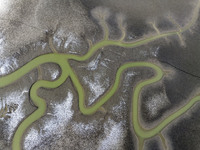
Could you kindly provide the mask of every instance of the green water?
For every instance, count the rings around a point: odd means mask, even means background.
[[[33,102],[38,108],[19,125],[14,135],[12,145],[12,150],[21,150],[21,144],[22,138],[27,129],[31,126],[31,124],[41,118],[45,114],[47,105],[44,99],[40,98],[37,94],[37,90],[42,87],[45,88],[56,88],[65,82],[66,78],[71,78],[72,81],[78,93],[79,99],[79,108],[81,112],[85,115],[92,115],[101,108],[103,104],[107,102],[115,93],[118,89],[120,81],[120,78],[125,69],[139,67],[147,67],[152,69],[155,73],[153,77],[138,83],[133,91],[132,106],[132,125],[133,127],[139,142],[138,147],[142,150],[144,140],[152,137],[159,134],[167,125],[180,116],[192,107],[196,102],[200,100],[200,95],[193,98],[184,106],[180,109],[173,113],[165,119],[152,129],[147,130],[143,128],[139,121],[138,114],[138,102],[141,91],[145,86],[161,81],[165,73],[160,67],[155,64],[148,62],[131,62],[124,64],[118,68],[116,75],[114,84],[110,88],[96,103],[91,106],[87,107],[85,104],[85,94],[84,89],[81,84],[77,76],[71,67],[68,61],[69,60],[84,61],[92,57],[95,52],[99,49],[106,46],[117,46],[127,48],[131,48],[143,45],[158,39],[171,36],[172,35],[180,35],[194,25],[198,17],[199,9],[199,2],[197,6],[194,10],[194,13],[191,21],[182,28],[176,31],[171,31],[165,32],[137,40],[138,41],[126,42],[122,41],[122,39],[118,40],[109,40],[108,37],[109,32],[106,26],[104,39],[91,47],[86,55],[80,56],[68,54],[61,54],[55,53],[42,55],[34,59],[19,69],[12,73],[8,75],[4,76],[0,78],[0,88],[11,84],[21,78],[26,74],[35,68],[45,63],[55,63],[59,65],[61,69],[61,75],[58,79],[54,81],[50,81],[40,80],[34,83],[30,90],[30,96]]]

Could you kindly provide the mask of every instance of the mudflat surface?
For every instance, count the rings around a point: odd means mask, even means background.
[[[38,0],[27,2],[20,0],[0,0],[0,80],[31,62],[36,58],[52,53],[56,56],[61,53],[61,58],[69,58],[66,62],[66,70],[70,71],[69,65],[79,80],[84,92],[84,104],[88,109],[106,97],[116,82],[116,74],[124,64],[133,64],[139,62],[153,64],[162,70],[164,76],[156,82],[144,86],[138,93],[138,98],[134,100],[135,90],[142,83],[156,76],[156,69],[145,65],[141,67],[128,67],[121,74],[118,87],[109,99],[93,113],[84,114],[80,107],[80,93],[73,79],[73,75],[69,75],[63,83],[55,88],[46,88],[42,87],[37,90],[37,95],[46,101],[46,110],[44,114],[25,128],[19,142],[20,149],[27,150],[83,150],[87,149],[94,150],[183,150],[200,150],[199,105],[198,100],[189,108],[163,126],[163,128],[151,136],[147,137],[153,129],[157,129],[163,120],[169,120],[169,116],[174,114],[183,107],[188,106],[194,97],[199,97],[200,75],[199,47],[200,33],[199,0],[171,0],[167,1],[151,0],[100,0],[96,1],[90,0],[48,0]],[[39,108],[31,96],[31,87],[40,80],[57,81],[63,74],[62,65],[49,61],[31,69],[17,80],[5,86],[0,83],[0,150],[19,150],[15,145],[14,141],[21,124]],[[94,49],[96,51],[83,61],[75,57],[82,57]],[[134,116],[137,108],[138,115]],[[101,42],[99,48],[95,48]],[[137,105],[136,110],[133,103]],[[59,58],[55,62],[60,62]]]

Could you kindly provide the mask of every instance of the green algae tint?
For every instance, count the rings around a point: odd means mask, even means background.
[[[57,80],[53,81],[38,80],[38,81],[34,83],[30,90],[30,96],[34,104],[39,108],[21,122],[16,131],[13,138],[12,147],[13,150],[21,150],[21,144],[22,138],[27,129],[31,126],[31,124],[41,118],[45,114],[47,105],[44,99],[40,98],[37,94],[37,90],[42,87],[45,88],[56,88],[65,82],[65,80],[69,77],[72,81],[75,87],[78,92],[79,100],[79,108],[81,112],[85,115],[91,115],[103,107],[101,106],[108,101],[115,93],[118,89],[120,81],[121,76],[124,71],[129,68],[140,67],[147,67],[152,69],[155,73],[153,77],[138,83],[133,91],[132,106],[132,124],[135,132],[138,139],[138,148],[141,150],[143,149],[144,141],[145,140],[154,136],[158,135],[162,137],[162,141],[164,141],[164,137],[160,135],[162,130],[170,123],[191,108],[196,102],[200,100],[200,95],[193,98],[184,106],[166,118],[156,126],[153,128],[148,130],[143,128],[139,121],[138,114],[138,103],[141,91],[144,87],[162,80],[165,73],[160,67],[155,64],[148,62],[131,62],[124,64],[118,68],[116,75],[114,84],[110,88],[96,103],[91,106],[87,107],[85,104],[85,94],[84,89],[81,84],[77,76],[71,67],[68,61],[69,60],[84,61],[88,59],[99,49],[106,46],[117,46],[127,48],[132,48],[146,44],[153,41],[157,39],[164,38],[168,37],[172,35],[178,35],[181,41],[181,34],[190,29],[194,25],[198,18],[199,11],[200,1],[199,1],[194,10],[192,16],[191,21],[183,27],[177,30],[164,32],[162,33],[158,32],[158,34],[130,42],[123,42],[125,36],[123,31],[122,37],[118,40],[108,40],[109,34],[108,28],[106,22],[103,24],[104,34],[104,39],[94,45],[93,44],[86,55],[80,56],[69,54],[62,54],[56,53],[55,49],[51,43],[50,47],[55,53],[42,55],[34,59],[19,69],[12,73],[8,75],[4,76],[0,78],[0,88],[9,85],[13,83],[35,68],[45,63],[55,63],[59,65],[61,69],[61,76]]]

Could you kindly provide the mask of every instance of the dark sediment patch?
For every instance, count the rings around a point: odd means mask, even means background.
[[[146,149],[144,150],[162,150],[160,147],[160,146],[157,140],[153,140],[149,141],[146,145]]]
[[[175,75],[170,79],[165,79],[164,82],[166,88],[166,92],[169,99],[171,103],[175,106],[188,99],[199,86],[200,82],[200,67],[199,69],[200,62],[199,60],[200,52],[198,49],[200,46],[199,39],[200,41],[200,36],[196,33],[191,34],[187,33],[185,37],[185,41],[186,45],[185,47],[180,46],[179,42],[177,45],[178,39],[178,38],[169,44],[161,48],[158,54],[158,59],[162,64],[172,68],[175,70]]]
[[[133,40],[142,38],[144,34],[145,35],[146,34],[147,35],[151,28],[147,23],[142,20],[136,19],[130,19],[128,20],[127,21],[127,40]]]
[[[124,149],[127,150],[136,150],[137,143],[134,143],[133,139],[133,135],[130,128],[132,127],[129,125],[127,125],[127,136],[125,138]]]
[[[142,92],[141,101],[141,114],[142,120],[146,123],[150,123],[150,124],[155,122],[162,118],[163,116],[167,117],[170,113],[171,110],[176,110],[176,107],[180,107],[182,106],[192,98],[195,94],[196,89],[198,88],[200,83],[200,79],[194,77],[185,73],[178,71],[177,71],[175,75],[174,74],[172,78],[164,78],[162,83],[162,87],[158,85],[153,86],[145,88],[144,92]],[[149,111],[146,106],[150,97],[152,97],[157,94],[166,94],[166,101],[164,105],[157,111],[156,115],[152,116],[150,115]],[[162,89],[164,86],[164,92]],[[156,106],[154,107],[158,107],[160,106]],[[168,114],[167,115],[167,116],[164,115]]]
[[[199,127],[200,123],[199,114],[199,110],[196,111],[196,112],[192,114],[192,117],[183,119],[177,123],[178,124],[172,126],[172,128],[168,131],[168,135],[170,142],[171,140],[171,145],[173,149],[174,150],[190,150],[188,149],[195,150],[199,150],[200,148],[200,143],[199,145],[200,137],[200,129]],[[197,113],[198,111],[198,115]]]

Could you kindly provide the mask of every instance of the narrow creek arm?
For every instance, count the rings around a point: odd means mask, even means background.
[[[112,97],[118,89],[120,82],[121,76],[124,71],[125,70],[129,68],[138,67],[149,67],[153,69],[157,69],[159,73],[159,77],[162,77],[163,74],[161,69],[157,66],[156,65],[149,62],[130,62],[123,65],[118,69],[115,77],[115,81],[113,85],[110,87],[108,91],[101,96],[97,102],[92,105],[87,107],[85,104],[85,97],[84,90],[77,76],[74,72],[70,66],[68,66],[69,70],[69,75],[72,80],[73,83],[78,93],[79,97],[79,108],[82,113],[86,115],[91,115],[95,113],[98,109]],[[148,80],[147,82],[149,82]]]
[[[40,65],[46,63],[52,63],[50,62],[58,64],[60,62],[62,55],[56,54],[44,54],[46,55],[42,55],[35,58],[17,70],[5,76],[0,77],[0,88],[7,86],[13,83],[22,77],[26,74]]]
[[[21,150],[21,144],[22,138],[24,134],[28,128],[31,124],[39,119],[45,114],[47,106],[45,100],[38,96],[37,93],[38,89],[42,87],[45,88],[55,88],[59,86],[64,83],[68,76],[69,75],[66,67],[61,63],[60,65],[62,73],[58,80],[52,81],[50,81],[40,80],[34,83],[30,91],[30,96],[35,106],[39,107],[32,113],[23,121],[21,123],[18,127],[14,135],[12,145],[12,149],[15,150]],[[66,63],[65,59],[64,61],[63,59],[63,63]]]

